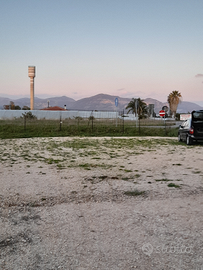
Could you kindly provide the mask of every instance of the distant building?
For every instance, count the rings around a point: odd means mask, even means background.
[[[191,118],[191,114],[180,114],[180,120],[182,121],[187,120]]]
[[[55,107],[49,107],[41,109],[41,110],[54,111],[67,111],[67,110],[58,106],[53,106]]]

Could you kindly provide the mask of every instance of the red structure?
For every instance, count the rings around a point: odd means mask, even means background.
[[[66,109],[56,106],[52,107],[50,107],[42,109],[41,110],[55,111],[68,111]]]

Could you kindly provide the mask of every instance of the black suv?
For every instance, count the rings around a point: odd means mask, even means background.
[[[199,110],[197,111],[193,111],[191,114],[191,118],[185,121],[179,126],[178,137],[178,141],[186,141],[187,145],[189,145],[193,143],[193,141],[203,140],[203,110]]]

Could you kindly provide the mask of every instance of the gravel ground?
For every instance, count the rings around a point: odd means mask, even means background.
[[[141,269],[145,270],[153,269],[157,270],[174,269],[203,270],[203,217],[202,213],[203,201],[203,144],[187,146],[173,138],[148,138],[40,138],[8,140],[0,140],[0,237],[0,269],[11,270],[59,269],[78,270],[89,269],[116,270]]]

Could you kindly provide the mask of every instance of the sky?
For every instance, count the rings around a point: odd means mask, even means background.
[[[0,35],[1,39],[0,54],[0,96],[6,95],[17,96],[29,96],[30,88],[28,73],[28,66],[36,66],[35,91],[35,96],[67,96],[76,100],[101,93],[130,98],[153,98],[166,103],[168,94],[175,89],[181,93],[184,101],[198,102],[203,101],[203,36],[202,32],[203,20],[203,0],[34,0],[0,0]]]

